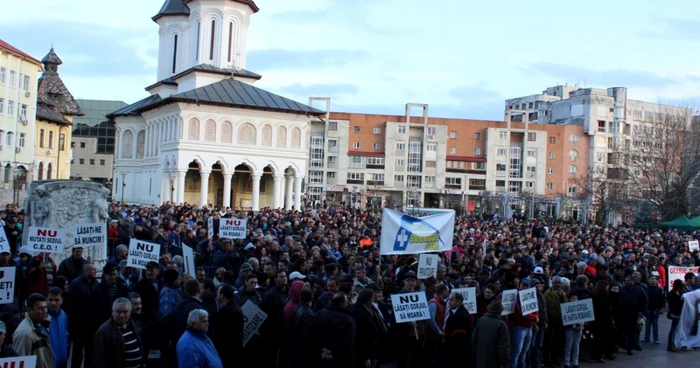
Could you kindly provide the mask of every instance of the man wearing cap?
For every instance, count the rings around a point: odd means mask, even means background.
[[[487,308],[487,313],[477,321],[472,338],[472,349],[476,358],[476,368],[484,368],[505,367],[509,366],[511,345],[510,342],[510,334],[507,325],[501,318],[503,307],[500,300],[495,299]]]
[[[117,298],[127,298],[129,291],[127,287],[122,280],[118,277],[116,267],[108,264],[103,268],[102,281],[94,288],[94,299],[96,306],[97,322],[95,325],[96,328],[109,319],[112,312],[112,305]]]
[[[243,287],[245,284],[245,280],[248,275],[252,273],[253,269],[252,265],[248,262],[244,262],[241,266],[239,272],[238,278],[236,280],[233,285],[235,289],[239,289]]]

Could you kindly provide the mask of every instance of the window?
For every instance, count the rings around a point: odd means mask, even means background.
[[[449,136],[451,140],[452,139],[457,139],[457,132],[455,131],[451,131]]]
[[[546,189],[551,190],[555,187],[554,186],[553,183],[547,183],[546,185]]]
[[[497,148],[497,156],[506,156],[507,152],[507,149],[505,148]]]
[[[537,150],[535,149],[528,149],[527,152],[527,156],[530,157],[537,157]]]
[[[397,182],[403,182],[404,180],[404,175],[395,175],[394,177],[394,181]]]
[[[178,36],[176,33],[173,37],[173,46],[172,65],[172,73],[174,74],[176,71],[177,62],[178,42]]]
[[[364,181],[364,173],[358,173],[348,172],[347,175],[347,180],[353,180],[360,181]]]
[[[335,179],[336,177],[336,172],[329,172],[325,173],[327,174],[327,179]]]
[[[554,152],[550,152],[548,155],[549,160],[550,159],[554,159],[555,158],[555,154]]]
[[[4,99],[2,98],[0,98],[0,115],[4,114]]]
[[[95,165],[95,159],[90,159],[90,161],[89,159],[90,165]]]
[[[570,137],[570,141],[575,144],[579,139],[578,135],[574,134],[573,133]]]
[[[505,172],[506,170],[506,165],[504,164],[498,164],[496,165],[496,169],[497,171],[501,171]]]
[[[497,186],[495,187],[499,187],[504,188],[506,184],[506,181],[504,180],[497,180],[495,185]]]
[[[421,176],[419,176],[409,175],[407,178],[408,183],[407,186],[411,188],[421,188]]]
[[[323,182],[323,171],[315,171],[311,170],[313,171],[309,171],[309,183],[312,184],[322,184]]]
[[[407,130],[407,126],[403,125],[399,125],[397,128],[398,132],[398,134],[406,134]]]
[[[15,112],[14,113],[15,108],[14,101],[10,100],[8,100],[7,109],[7,114],[10,116],[14,116]]]
[[[453,147],[450,148],[450,153],[452,154],[456,154],[457,152],[457,148],[453,146]]]
[[[425,178],[425,182],[428,183],[435,183],[436,179],[436,177],[434,176],[426,176]]]
[[[82,149],[86,148],[86,143],[84,142],[80,142],[80,148]]]
[[[574,150],[570,150],[569,154],[572,161],[576,160],[579,154],[578,155],[578,151]]]
[[[65,149],[65,134],[59,134],[59,138],[58,145],[60,151],[64,151]]]
[[[44,129],[40,129],[39,140],[39,146],[40,148],[44,148],[44,143],[45,131]]]
[[[577,171],[578,171],[576,166],[573,165],[569,167],[569,173],[573,175],[577,173]]]
[[[554,137],[549,137],[549,143],[551,144],[555,144],[556,142],[556,138]]]
[[[104,159],[100,159],[100,164],[101,166],[105,166],[106,164],[106,160]]]
[[[384,166],[385,164],[385,158],[383,157],[367,157],[367,160],[366,158],[367,165],[380,166]]]
[[[477,148],[474,149],[474,155],[476,156],[480,156],[481,154],[481,149],[477,147]]]
[[[200,59],[198,59],[200,50],[200,46],[201,26],[201,22],[198,22],[197,25],[196,45],[196,55],[195,60],[197,61]]]
[[[329,164],[333,164],[337,162],[337,157],[335,156],[328,156],[328,162]]]
[[[48,140],[48,148],[51,149],[53,148],[53,131],[49,131]]]
[[[529,132],[527,137],[528,139],[528,141],[532,141],[532,142],[536,141],[536,133],[532,132]]]
[[[484,162],[476,162],[478,163],[474,163],[474,169],[481,170],[485,170],[486,168],[486,163]]]
[[[329,124],[328,130],[331,131],[337,131],[338,129],[338,123],[334,121],[330,121]]]
[[[528,182],[525,182],[526,186],[526,188],[534,188],[534,182],[530,181],[526,181]]]
[[[475,132],[474,139],[478,141],[479,140],[481,139],[481,133],[476,133]]]
[[[27,121],[27,113],[28,107],[26,104],[22,104],[20,108],[19,117],[21,121]]]
[[[29,91],[29,89],[30,77],[25,75],[23,78],[23,88],[25,91]]]
[[[71,142],[71,148],[75,148],[75,142]]]
[[[230,62],[232,61],[232,55],[233,47],[232,49],[233,41],[233,22],[229,22],[228,46],[227,61]]]
[[[356,134],[361,133],[361,127],[359,126],[355,126],[354,129],[354,133]]]
[[[19,137],[19,141],[18,143],[19,147],[25,147],[26,138],[26,134],[24,133],[20,133]]]
[[[351,156],[349,162],[349,167],[351,168],[355,168],[364,169],[365,167],[365,158],[361,156]]]
[[[359,149],[360,147],[360,142],[353,142],[353,149]]]
[[[406,143],[404,142],[396,142],[396,150],[402,151],[406,150]]]
[[[435,136],[436,132],[436,127],[428,127],[427,130],[427,134],[430,138],[431,137]]]
[[[426,161],[426,168],[435,168],[436,166],[436,161]]]
[[[547,171],[548,174],[552,174],[554,173],[554,169],[551,167],[549,167]]]
[[[8,132],[6,135],[6,144],[9,146],[13,146],[14,142],[14,135],[12,132]]]
[[[401,167],[405,166],[405,159],[397,159],[396,162],[396,166]]]
[[[79,164],[82,165],[84,165],[84,159],[80,158],[79,160]]]
[[[486,185],[486,180],[480,179],[469,179],[468,186],[469,186],[469,190],[484,190]]]
[[[568,193],[571,194],[575,194],[577,190],[575,189],[578,189],[574,186],[570,186],[568,189]]]
[[[526,172],[531,173],[536,173],[536,167],[534,166],[527,166],[526,168]]]
[[[10,75],[9,80],[10,87],[15,88],[16,80],[16,72],[14,71],[10,71]]]
[[[445,185],[448,186],[460,186],[461,188],[461,178],[451,177],[446,177],[445,180]]]
[[[377,127],[373,128],[373,134],[377,135],[380,134],[381,134],[381,128]]]
[[[370,175],[370,179],[371,181],[380,182],[384,182],[385,178],[385,174],[374,173]]]
[[[336,140],[328,140],[329,149],[334,148],[336,148],[338,144],[338,141]]]
[[[373,146],[374,150],[380,150],[381,148],[381,144],[379,143],[375,143],[377,142],[373,143]]]
[[[212,19],[211,28],[210,48],[210,60],[213,60],[214,58],[215,34],[216,36],[216,21]]]
[[[502,140],[507,140],[508,134],[508,132],[504,131],[500,131],[499,134],[499,139]]]
[[[4,67],[0,67],[0,84],[4,84],[6,80],[6,68]]]

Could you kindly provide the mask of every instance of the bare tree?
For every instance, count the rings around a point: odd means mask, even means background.
[[[640,203],[647,203],[664,221],[688,214],[692,203],[698,203],[698,193],[694,186],[700,172],[700,123],[692,119],[692,109],[677,109],[672,112],[656,113],[633,132],[631,148],[623,150],[617,157],[622,165],[613,173],[616,178],[625,180],[630,197]]]
[[[608,177],[607,173],[595,169],[584,175],[580,175],[572,178],[568,181],[577,188],[575,193],[569,196],[580,201],[584,209],[586,219],[591,206],[596,210],[595,223],[600,224],[605,224],[610,214],[614,213],[618,213],[628,207],[630,203],[626,188],[623,181],[613,177]]]

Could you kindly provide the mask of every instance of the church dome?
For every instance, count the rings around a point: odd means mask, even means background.
[[[186,15],[186,16],[190,14],[190,10],[183,0],[165,0],[165,2],[158,13],[152,17],[152,21],[156,21],[162,17],[166,16],[179,15]]]

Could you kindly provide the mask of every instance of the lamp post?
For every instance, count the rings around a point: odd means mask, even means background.
[[[171,198],[170,200],[171,204],[174,204],[174,192],[175,188],[172,182],[171,183]]]
[[[124,202],[124,192],[126,185],[124,181],[122,181],[121,199],[121,201],[122,205]]]

